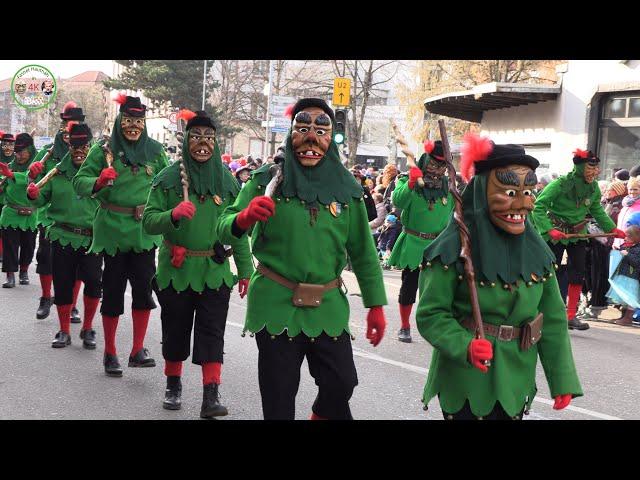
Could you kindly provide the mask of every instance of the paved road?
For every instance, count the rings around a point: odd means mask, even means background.
[[[73,345],[64,349],[52,349],[49,344],[58,329],[55,311],[45,320],[35,320],[39,292],[39,285],[33,267],[31,273],[32,285],[0,290],[0,326],[5,340],[0,352],[0,396],[0,419],[198,419],[201,398],[201,374],[198,366],[185,362],[183,382],[183,410],[175,412],[161,409],[164,385],[160,347],[160,322],[158,309],[152,312],[146,344],[158,362],[158,367],[147,369],[127,369],[126,357],[131,346],[131,319],[128,313],[121,318],[118,339],[120,359],[125,369],[123,378],[105,377],[102,367],[102,329],[100,321],[96,322],[99,348],[93,351],[84,350],[78,337],[79,325],[72,325]],[[380,346],[374,348],[364,339],[366,310],[362,306],[356,282],[350,272],[345,272],[352,309],[352,331],[357,337],[353,344],[359,381],[352,400],[352,409],[355,419],[442,419],[437,402],[433,402],[425,413],[420,402],[432,348],[414,332],[414,344],[401,344],[394,338],[400,322],[396,304],[400,278],[398,271],[385,271],[385,280],[390,306],[386,308],[389,325],[386,337]],[[569,409],[562,412],[554,411],[542,370],[538,372],[539,394],[527,419],[640,419],[640,332],[629,328],[591,324],[595,327],[585,332],[571,332],[572,342],[585,397],[575,400]],[[227,327],[222,389],[223,401],[230,409],[229,419],[262,419],[257,378],[257,350],[254,338],[240,336],[246,305],[234,291],[230,306]],[[297,403],[297,418],[307,418],[317,390],[305,364]],[[130,296],[125,303],[129,310]]]

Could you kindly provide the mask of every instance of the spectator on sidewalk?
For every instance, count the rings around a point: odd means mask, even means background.
[[[377,216],[374,220],[370,221],[369,224],[371,231],[375,234],[376,230],[384,224],[385,218],[387,214],[385,206],[383,200],[383,196],[379,193],[375,193],[372,195],[374,200],[376,208]],[[376,236],[374,234],[374,240]]]
[[[380,229],[380,234],[378,240],[378,249],[381,256],[385,262],[385,264],[390,256],[397,239],[402,230],[402,226],[398,220],[398,217],[393,214],[389,214],[386,218],[384,224]]]
[[[640,178],[634,177],[629,180],[627,185],[628,195],[623,199],[622,204],[623,206],[619,214],[617,224],[617,228],[624,230],[632,214],[640,211]],[[623,239],[615,239],[613,243],[614,248],[620,247],[624,241]]]
[[[640,327],[640,321],[634,313],[640,308],[640,228],[636,225],[629,225],[626,230],[627,237],[617,250],[612,251],[611,270],[610,283],[611,287],[607,295],[613,302],[622,304],[626,306],[623,316],[614,322],[618,325],[625,326],[635,325]],[[640,219],[640,214],[634,214],[636,222]]]

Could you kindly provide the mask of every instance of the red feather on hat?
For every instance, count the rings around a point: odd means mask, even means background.
[[[63,112],[66,112],[68,109],[73,108],[77,108],[77,104],[73,101],[68,101],[63,107]]]
[[[114,91],[111,95],[113,101],[114,101],[120,105],[122,105],[126,102],[126,98],[127,96],[125,93],[121,92]]]
[[[573,153],[574,156],[582,158],[588,158],[589,152],[585,150],[580,150],[582,149],[577,148]]]
[[[79,124],[79,122],[75,121],[71,121],[69,122],[68,122],[66,127],[66,131],[70,133],[73,126]]]
[[[475,172],[475,162],[486,160],[493,149],[493,142],[487,137],[480,137],[479,135],[469,132],[464,137],[464,143],[461,149],[460,169],[463,179],[467,182],[472,178]]]
[[[287,106],[284,112],[284,116],[287,118],[292,118],[293,111],[295,104],[291,104]]]
[[[432,140],[428,140],[423,143],[424,147],[424,151],[429,154],[432,153],[435,147],[435,142],[431,141]]]
[[[4,137],[5,132],[1,130],[0,131],[0,139],[3,135]]]
[[[188,122],[192,119],[198,115],[194,112],[190,110],[186,109],[182,109],[178,112],[177,117],[177,119],[182,119]]]

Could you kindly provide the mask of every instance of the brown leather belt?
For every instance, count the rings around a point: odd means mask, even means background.
[[[507,341],[516,340],[520,338],[521,332],[521,328],[507,325],[501,325],[499,326],[483,322],[483,326],[485,334],[493,336],[500,340]],[[475,323],[472,318],[467,318],[462,322],[462,326],[472,331],[475,331]]]
[[[93,233],[92,229],[85,229],[62,223],[57,223],[53,224],[57,227],[61,228],[63,230],[71,232],[76,234],[85,236],[92,237]]]
[[[27,207],[16,205],[11,204],[7,204],[7,207],[11,208],[17,211],[19,215],[24,216],[29,216],[33,214],[36,210],[36,208],[32,207]]]
[[[186,249],[186,256],[197,257],[210,257],[214,255],[216,253],[214,249],[208,250],[192,250]],[[173,244],[166,240],[164,240],[164,244],[169,248],[171,249],[175,246]]]
[[[426,233],[420,232],[404,227],[403,226],[403,230],[409,234],[416,236],[422,239],[426,239],[431,240],[437,238],[438,234],[432,233]]]
[[[128,214],[134,216],[135,219],[139,221],[142,219],[142,215],[145,207],[145,205],[139,205],[135,207],[122,207],[114,204],[104,203],[100,203],[101,208],[105,209],[119,213]]]
[[[587,224],[589,222],[586,220],[573,225],[564,221],[552,214],[548,214],[554,228],[564,233],[569,234],[573,233],[573,234],[581,232]]]

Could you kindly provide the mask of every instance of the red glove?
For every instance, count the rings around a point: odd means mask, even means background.
[[[97,189],[100,189],[106,186],[109,180],[114,180],[117,178],[118,174],[113,167],[109,167],[102,170],[96,182]]]
[[[180,268],[184,261],[186,254],[186,248],[181,246],[177,246],[173,245],[171,252],[171,264],[176,268]]]
[[[240,298],[244,298],[246,295],[248,291],[249,284],[249,280],[248,278],[244,278],[239,280],[238,287]]]
[[[474,367],[485,373],[488,371],[488,367],[483,364],[483,361],[493,359],[492,345],[487,339],[475,339],[470,342],[468,349],[468,360]]]
[[[196,210],[195,206],[192,202],[188,201],[181,201],[172,211],[171,216],[174,221],[178,221],[182,218],[186,218],[191,220],[195,214]]]
[[[27,195],[30,199],[34,200],[34,199],[38,198],[39,194],[40,194],[40,190],[36,185],[35,183],[30,183],[27,188]]]
[[[551,239],[555,241],[558,241],[562,239],[566,239],[567,238],[566,234],[556,229],[552,229],[547,232]]]
[[[557,410],[561,410],[567,407],[570,403],[572,399],[572,395],[570,394],[561,394],[563,395],[558,395],[555,397],[555,401],[553,407],[553,409]]]
[[[620,229],[616,228],[615,228],[609,233],[615,233],[615,238],[619,238],[623,239],[626,238],[626,233]]]
[[[422,178],[423,174],[420,168],[416,167],[411,167],[410,172],[409,170],[409,175],[408,188],[413,189],[418,178]]]
[[[374,347],[378,345],[383,338],[386,325],[386,318],[382,306],[375,306],[370,308],[367,317],[367,330],[366,337]]]
[[[33,162],[29,167],[29,176],[32,180],[36,178],[41,174],[44,169],[44,164],[41,162]]]
[[[0,174],[6,177],[13,179],[14,175],[12,171],[6,163],[0,162]]]
[[[237,215],[235,220],[238,227],[242,230],[247,230],[253,226],[257,221],[265,221],[275,213],[275,203],[270,197],[264,196],[259,196],[252,199],[248,206]]]

